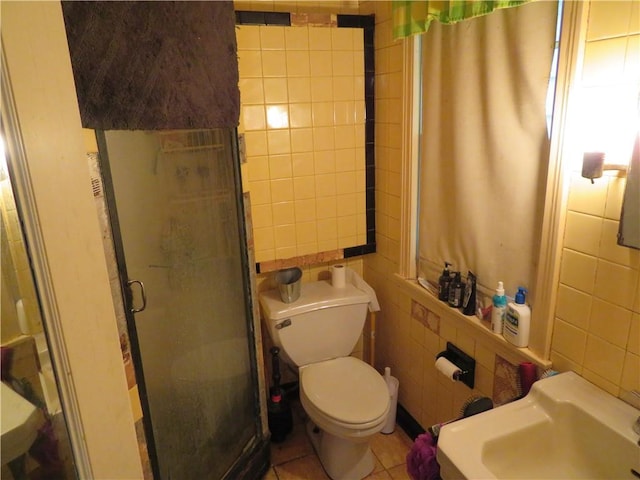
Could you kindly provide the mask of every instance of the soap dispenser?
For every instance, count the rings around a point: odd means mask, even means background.
[[[445,266],[439,279],[438,284],[439,289],[438,298],[443,301],[448,302],[449,294],[449,288],[452,280],[450,271],[449,270],[450,263],[445,261]]]
[[[503,335],[506,340],[518,347],[522,348],[528,346],[530,330],[530,325],[531,311],[529,306],[525,303],[527,290],[523,287],[518,287],[518,291],[515,296],[515,301],[508,303],[504,321],[503,331]]]

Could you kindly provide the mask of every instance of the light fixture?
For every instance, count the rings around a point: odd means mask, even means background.
[[[615,170],[627,173],[628,165],[618,164],[606,164],[606,154],[603,152],[585,152],[583,156],[582,173],[582,177],[590,179],[592,184],[594,183],[594,179],[602,177],[605,170]]]

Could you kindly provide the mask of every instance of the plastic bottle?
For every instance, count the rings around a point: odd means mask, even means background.
[[[527,347],[529,339],[531,311],[529,306],[525,304],[526,289],[523,287],[518,287],[518,291],[515,296],[515,302],[508,302],[503,329],[503,335],[506,340],[518,347]]]
[[[491,315],[491,327],[493,332],[497,334],[503,334],[503,324],[505,313],[507,306],[507,300],[504,289],[503,282],[499,280],[495,295],[492,298],[493,305]]]
[[[476,276],[470,271],[468,271],[467,280],[466,285],[464,289],[463,304],[462,306],[463,310],[463,314],[469,316],[475,315],[476,311]]]
[[[384,378],[388,388],[390,397],[390,403],[391,403],[388,415],[384,426],[380,433],[389,434],[394,431],[396,423],[397,405],[399,381],[396,377],[391,376],[390,367],[385,367],[385,371]]]
[[[450,263],[445,261],[445,267],[443,270],[438,282],[439,289],[438,298],[443,301],[448,302],[449,294],[449,288],[452,280],[450,271],[449,270]]]
[[[464,289],[464,285],[461,280],[461,273],[455,271],[454,278],[449,287],[449,292],[448,303],[450,307],[458,308],[462,306],[463,295]]]

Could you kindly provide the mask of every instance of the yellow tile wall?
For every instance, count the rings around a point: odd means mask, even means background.
[[[477,357],[474,339],[445,318],[439,318],[439,332],[435,333],[412,316],[412,303],[414,297],[392,282],[391,278],[399,269],[401,203],[400,198],[402,143],[402,105],[404,92],[403,75],[403,43],[392,39],[390,2],[361,2],[361,13],[376,13],[375,47],[376,153],[376,231],[377,253],[364,258],[364,277],[376,290],[382,309],[377,318],[375,366],[381,371],[387,365],[399,380],[399,401],[425,428],[435,423],[453,418],[471,390],[465,386],[447,381],[443,376],[437,375],[434,367],[435,355],[442,350],[448,340],[464,346],[466,352],[483,360],[484,364],[478,366],[478,392],[492,393],[488,385],[493,383],[493,366],[495,354],[487,349],[482,350],[486,354]]]
[[[399,402],[424,427],[456,417],[461,407],[471,395],[492,396],[493,391],[496,351],[490,346],[477,340],[470,331],[454,319],[444,317],[431,319],[440,325],[436,333],[412,315],[412,304],[418,297],[400,287],[392,281],[393,274],[399,271],[401,200],[403,105],[404,86],[403,81],[403,43],[392,39],[390,2],[369,1],[361,3],[361,13],[376,13],[375,47],[376,148],[376,229],[377,253],[364,257],[364,278],[376,289],[382,309],[377,318],[375,366],[381,371],[387,365],[399,380]],[[434,369],[435,355],[446,348],[446,341],[451,341],[477,360],[476,386],[473,391],[458,382],[452,383]]]
[[[23,236],[22,228],[10,180],[8,177],[0,181],[0,213],[6,236],[8,251],[3,253],[9,261],[8,265],[12,267],[12,271],[3,272],[1,281],[4,282],[3,289],[3,301],[8,303],[2,307],[1,342],[5,343],[21,335],[22,333],[18,323],[18,315],[15,304],[21,298],[27,322],[28,333],[37,333],[42,331],[42,321],[39,306],[39,302],[33,281],[31,266]]]
[[[364,278],[376,289],[382,308],[378,316],[376,339],[376,366],[380,369],[389,366],[400,381],[399,402],[425,427],[453,418],[467,398],[479,394],[492,396],[497,379],[496,358],[503,357],[514,365],[523,360],[504,351],[499,343],[480,338],[454,318],[441,317],[437,334],[411,316],[411,304],[417,297],[389,280],[398,269],[400,249],[399,240],[402,137],[403,59],[401,42],[391,39],[391,2],[366,1],[361,3],[361,13],[376,13],[376,199],[377,253],[364,257]],[[554,367],[562,371],[572,369],[616,395],[622,395],[626,389],[639,388],[640,322],[638,311],[640,300],[638,281],[638,252],[615,245],[611,236],[616,230],[624,183],[623,179],[603,178],[594,185],[573,184],[567,211],[567,229],[552,344]],[[594,2],[590,21],[590,45],[611,43],[617,48],[624,43],[624,62],[607,60],[628,78],[637,78],[639,42],[637,33],[630,26],[639,26],[638,1],[632,2]],[[433,366],[435,354],[445,348],[446,341],[452,341],[478,361],[475,391],[457,383],[453,384],[437,373]],[[602,71],[588,64],[585,73]]]
[[[375,46],[376,50],[376,227],[377,253],[348,262],[361,270],[365,279],[375,288],[382,310],[377,316],[375,365],[380,371],[387,365],[400,381],[399,402],[425,427],[453,418],[471,395],[492,395],[497,376],[496,358],[503,357],[514,365],[523,360],[497,343],[479,337],[454,318],[444,317],[421,322],[412,315],[412,302],[419,298],[391,281],[393,274],[399,270],[401,204],[400,200],[402,143],[403,53],[402,43],[391,39],[391,2],[363,1],[357,14],[376,14]],[[632,250],[615,246],[606,231],[616,230],[624,183],[622,179],[603,178],[587,189],[572,186],[567,213],[569,231],[566,240],[573,248],[566,245],[563,266],[564,279],[559,286],[553,337],[552,359],[559,370],[575,369],[580,374],[619,395],[640,378],[637,362],[640,353],[640,331],[638,283],[638,262]],[[436,372],[433,366],[436,354],[444,348],[447,341],[453,342],[477,360],[476,387],[473,391],[460,384],[450,382]],[[630,2],[597,2],[591,19],[592,36],[596,26],[604,38],[614,19],[638,17],[635,8],[621,15],[609,15],[605,6],[626,8]],[[621,272],[635,282],[631,307],[614,304],[606,275],[613,275],[618,286]],[[332,203],[324,207],[327,212],[316,209],[317,218],[337,228],[331,213],[336,206]],[[326,264],[305,269],[304,281],[328,274]],[[292,168],[309,171],[314,159],[306,157],[297,159]],[[580,289],[566,282],[582,282],[582,270],[594,285]],[[272,208],[272,215],[294,216],[296,210]],[[593,234],[581,236],[570,233],[576,229],[596,229]],[[630,72],[636,67],[631,53],[623,68]],[[264,166],[251,171],[263,176],[255,180],[268,180]],[[261,288],[269,287],[269,275],[260,275]],[[437,321],[440,326],[436,333],[426,325]],[[635,52],[632,37],[627,43],[627,52]],[[301,2],[302,8],[314,8],[314,2]],[[275,4],[274,9],[294,11]],[[603,14],[610,21],[602,21]]]
[[[571,175],[559,288],[552,344],[552,360],[558,369],[575,371],[616,396],[633,389],[640,390],[640,251],[617,245],[616,238],[626,179],[606,175],[592,183],[581,176],[577,165]],[[615,108],[617,104],[632,105],[640,89],[640,2],[636,1],[591,2],[581,86],[584,94],[583,107],[587,112],[598,106],[593,98],[603,93],[609,108]],[[622,155],[631,155],[631,145],[623,145]]]
[[[333,124],[329,123],[328,102],[334,98],[312,96],[312,87],[333,91],[333,84],[319,85],[310,79],[311,63],[310,52],[295,49],[314,45],[340,56],[341,49],[328,49],[329,45],[346,43],[342,31],[321,39],[318,35],[309,36],[308,29],[300,27],[285,32],[285,66],[296,74],[287,78],[287,98],[284,102],[287,108],[291,149],[290,164],[286,154],[279,158],[279,167],[272,163],[265,129],[247,130],[242,119],[239,130],[245,133],[247,152],[247,167],[242,171],[244,190],[251,192],[252,216],[255,244],[260,246],[261,257],[256,257],[258,262],[276,258],[284,258],[331,250],[340,247],[338,228],[342,218],[350,218],[357,212],[357,243],[365,243],[366,229],[364,214],[365,208],[363,194],[354,201],[344,190],[344,182],[352,181],[350,175],[356,174],[355,183],[357,192],[364,192],[364,150],[350,147],[335,151],[327,150],[314,133],[324,127],[355,126],[354,138],[364,146],[363,133],[357,126],[365,124],[364,102],[357,100],[364,98],[364,85],[354,79],[353,98],[333,102]],[[251,2],[234,1],[235,10],[277,11],[300,13],[360,14],[358,0],[289,2],[268,0]],[[242,104],[265,108],[265,126],[267,101],[274,85],[271,78],[243,77],[241,72],[240,87]],[[346,265],[360,275],[364,276],[363,256],[302,266],[302,283],[330,279],[330,266],[338,263]],[[290,200],[272,202],[272,183],[276,180],[291,180],[291,190],[285,194]],[[366,326],[363,334],[351,355],[367,360],[369,330]],[[258,291],[276,288],[272,272],[257,275]],[[260,39],[260,29],[251,33],[245,31],[257,52]],[[362,48],[360,39],[351,37],[357,49]],[[292,381],[285,368],[283,382]],[[262,332],[267,350],[269,343],[268,335]],[[283,176],[272,179],[274,169]],[[287,244],[289,236],[294,236],[295,244]],[[307,223],[299,230],[296,222]],[[276,231],[282,243],[276,244]],[[321,124],[314,128],[314,117]],[[341,144],[351,140],[340,137]],[[315,227],[316,243],[312,242]],[[349,227],[341,224],[342,231]],[[345,181],[340,177],[347,173]]]
[[[358,245],[366,243],[366,221],[364,200],[365,182],[364,127],[364,98],[363,71],[363,38],[361,29],[260,26],[246,25],[237,28],[241,99],[240,132],[244,133],[248,163],[243,172],[247,179],[245,185],[251,196],[257,262],[289,258]],[[266,8],[271,2],[251,2],[250,7]]]

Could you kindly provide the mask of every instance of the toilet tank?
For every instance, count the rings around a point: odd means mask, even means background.
[[[327,280],[302,284],[300,297],[294,302],[287,304],[281,301],[278,289],[260,293],[260,302],[264,319],[267,325],[270,336],[274,343],[282,349],[287,359],[297,366],[301,366],[333,358],[348,356],[353,350],[363,330],[370,299],[367,294],[351,285],[335,289]]]

